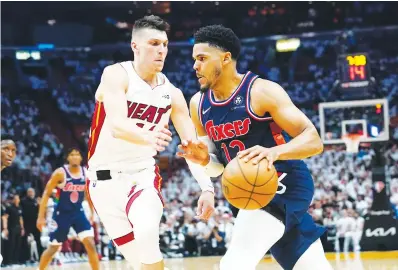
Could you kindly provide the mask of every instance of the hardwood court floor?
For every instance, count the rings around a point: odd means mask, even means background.
[[[332,265],[335,270],[398,270],[398,252],[393,253],[389,253],[389,256],[380,256],[376,255],[366,256],[362,256],[362,258],[352,256],[349,258],[344,258],[344,256],[336,257],[335,255],[329,256]],[[165,260],[166,266],[171,270],[218,270],[218,264],[221,257],[201,257],[197,258],[171,259]],[[112,261],[108,262],[101,262],[101,269],[108,270],[132,270],[125,261]],[[52,266],[47,269],[54,270],[62,269],[73,270],[89,270],[90,267],[88,263],[72,263],[70,264],[64,264],[61,266]],[[280,270],[282,269],[276,262],[271,259],[266,259],[259,264],[256,270]],[[38,268],[25,268],[23,269],[34,270]],[[314,268],[313,270],[322,270]]]

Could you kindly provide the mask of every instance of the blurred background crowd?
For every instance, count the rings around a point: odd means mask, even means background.
[[[281,84],[298,107],[320,128],[318,103],[340,100],[342,95],[337,84],[339,77],[336,59],[340,53],[366,52],[371,62],[372,83],[367,90],[370,98],[387,97],[390,107],[390,141],[386,142],[383,154],[386,160],[387,192],[391,209],[398,219],[398,130],[396,123],[398,111],[398,22],[395,14],[398,7],[395,2],[303,2],[299,4],[286,2],[136,2],[101,2],[89,4],[83,2],[71,4],[61,2],[37,3],[2,3],[1,135],[12,137],[17,146],[17,156],[13,166],[1,172],[1,192],[2,222],[8,222],[8,228],[14,228],[13,235],[2,234],[2,250],[5,265],[34,263],[48,242],[48,235],[46,231],[40,235],[35,226],[41,195],[52,171],[64,163],[64,150],[75,145],[86,151],[90,121],[94,106],[94,95],[104,67],[115,62],[132,59],[129,44],[133,20],[147,14],[158,14],[171,23],[169,52],[164,71],[169,80],[183,91],[187,102],[198,89],[191,56],[193,32],[201,26],[218,23],[231,27],[242,40],[242,52],[238,63],[239,71],[250,70],[260,76]],[[326,250],[331,251],[361,250],[360,241],[365,220],[373,201],[372,162],[374,151],[371,144],[361,146],[360,152],[356,154],[347,153],[343,145],[328,146],[322,154],[305,160],[314,178],[316,189],[310,212],[316,222],[328,226],[329,234],[322,239]],[[166,204],[161,226],[161,244],[163,253],[169,257],[222,255],[228,246],[231,236],[234,219],[228,204],[223,198],[219,180],[214,179],[216,190],[216,213],[209,222],[198,221],[195,217],[195,206],[201,190],[191,175],[184,161],[175,157],[179,140],[175,135],[168,149],[157,157],[164,181],[162,193]],[[71,230],[69,240],[65,242],[55,264],[86,260],[84,249]],[[104,260],[121,258],[96,217],[96,239],[99,252]],[[275,45],[280,36],[289,34],[300,38],[300,44],[296,50],[285,52],[278,51]],[[53,203],[49,203],[48,211],[49,225]],[[19,12],[6,12],[13,9]]]

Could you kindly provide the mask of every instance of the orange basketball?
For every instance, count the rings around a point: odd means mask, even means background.
[[[228,163],[224,170],[222,178],[222,185],[223,193],[229,203],[237,208],[251,210],[259,209],[267,205],[272,200],[276,193],[278,186],[278,176],[274,166],[269,170],[267,169],[268,163],[267,159],[262,159],[256,166],[250,161],[247,163],[237,157]]]

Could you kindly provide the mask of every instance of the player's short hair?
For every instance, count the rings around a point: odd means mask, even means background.
[[[2,135],[1,138],[1,143],[3,143],[9,141],[13,143],[15,143],[12,138],[11,136],[7,135]]]
[[[146,16],[140,19],[136,20],[133,27],[133,31],[146,28],[160,30],[158,31],[163,31],[168,32],[170,28],[170,26],[168,23],[158,16],[152,15],[148,16]]]
[[[72,152],[75,151],[79,152],[79,153],[83,158],[83,154],[82,152],[79,148],[75,147],[72,147],[68,149],[65,155],[65,159],[67,160],[67,159]]]
[[[221,50],[225,52],[230,52],[233,60],[237,60],[239,56],[241,48],[241,44],[239,39],[233,31],[232,29],[225,27],[221,25],[211,25],[200,28],[194,35],[194,44],[203,43],[207,43],[211,46],[216,47]]]

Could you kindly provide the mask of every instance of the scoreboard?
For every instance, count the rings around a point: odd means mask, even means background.
[[[339,70],[339,75],[342,88],[349,88],[368,87],[371,76],[370,71],[370,65],[368,56],[364,53],[357,53],[355,54],[343,54],[339,56],[337,65]]]

